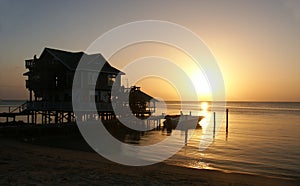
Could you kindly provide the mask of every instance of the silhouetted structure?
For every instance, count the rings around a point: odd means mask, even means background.
[[[107,62],[101,54],[95,54],[89,55],[82,52],[70,52],[49,48],[45,48],[38,59],[35,54],[33,59],[25,60],[25,66],[29,71],[23,74],[29,78],[26,81],[26,87],[29,91],[29,100],[26,106],[33,123],[37,123],[37,114],[42,114],[42,123],[51,123],[51,118],[55,118],[55,123],[62,123],[66,120],[69,122],[74,121],[74,116],[72,108],[72,92],[73,80],[82,87],[95,87],[94,94],[88,97],[80,97],[76,98],[83,102],[95,102],[96,104],[99,115],[103,118],[110,118],[115,117],[111,102],[112,98],[111,93],[112,85],[119,87],[126,94],[128,93],[128,89],[121,87],[121,77],[117,74],[124,75],[124,73],[113,67]],[[155,110],[155,99],[141,91],[139,87],[134,86],[129,89],[130,96],[129,103],[123,103],[122,106],[130,106],[132,113],[138,116],[144,116],[149,115]],[[94,62],[102,64],[103,66],[100,73],[96,72],[86,72],[79,75],[80,78],[74,80],[75,71],[79,62],[83,57],[86,62]]]
[[[140,90],[140,87],[133,86],[130,88],[129,97],[129,105],[132,112],[138,117],[150,116],[151,114],[151,113],[155,112],[155,102],[157,102],[157,100],[145,93]]]

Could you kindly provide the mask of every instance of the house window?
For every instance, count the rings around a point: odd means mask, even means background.
[[[56,75],[55,80],[55,87],[58,87],[58,77]]]
[[[108,86],[113,86],[114,83],[116,79],[116,76],[114,75],[109,75],[108,78]]]

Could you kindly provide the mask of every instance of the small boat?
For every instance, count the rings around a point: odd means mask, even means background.
[[[200,121],[205,117],[203,116],[199,116],[181,115],[166,115],[165,117],[164,126],[165,128],[170,129],[186,130],[190,129],[201,128],[200,124],[199,126],[199,121]]]

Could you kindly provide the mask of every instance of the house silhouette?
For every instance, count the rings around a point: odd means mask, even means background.
[[[115,98],[111,96],[112,86],[116,86],[125,96],[129,96],[129,103],[121,102],[118,106],[130,107],[133,115],[140,117],[150,116],[155,110],[155,99],[149,95],[141,91],[139,87],[134,86],[127,88],[121,86],[121,76],[125,74],[109,64],[105,58],[100,54],[86,54],[83,52],[72,52],[49,48],[45,48],[38,59],[36,55],[31,59],[25,60],[25,66],[28,71],[22,75],[27,76],[26,87],[29,92],[29,96],[27,104],[27,110],[30,114],[33,123],[37,122],[37,115],[41,113],[42,119],[42,123],[50,123],[54,117],[54,123],[72,122],[75,118],[72,106],[72,96],[73,80],[76,84],[77,88],[88,88],[92,87],[93,93],[88,96],[75,98],[85,103],[95,102],[99,116],[103,119],[110,119],[116,117],[113,109],[112,102]],[[83,72],[78,75],[76,80],[74,75],[80,61],[90,65],[97,64],[101,64],[102,68],[100,74],[96,68],[94,71]]]

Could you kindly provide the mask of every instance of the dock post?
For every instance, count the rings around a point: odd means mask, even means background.
[[[59,123],[58,118],[58,113],[59,115],[58,111],[55,111],[55,124],[58,124]]]
[[[214,111],[213,115],[214,119],[214,125],[213,134],[213,138],[215,138],[215,134],[216,124],[216,113]]]
[[[228,107],[226,110],[226,133],[228,133],[228,122],[229,124],[228,119]]]
[[[44,124],[47,124],[47,111],[45,111],[44,116]]]
[[[67,121],[68,119],[68,121],[66,122],[71,123],[71,112],[69,110],[67,118],[68,117]]]
[[[34,124],[37,124],[37,115],[38,115],[37,111],[34,111]]]
[[[34,116],[35,118],[35,111],[31,111],[31,122],[32,124],[36,124],[35,120]]]
[[[44,111],[41,112],[42,120],[42,124],[44,124]]]
[[[48,111],[45,111],[44,120],[45,118],[44,124],[48,124],[47,117]]]
[[[30,112],[28,112],[27,115],[27,124],[29,124],[30,120]]]
[[[51,122],[51,111],[48,111],[48,124],[52,123]]]

